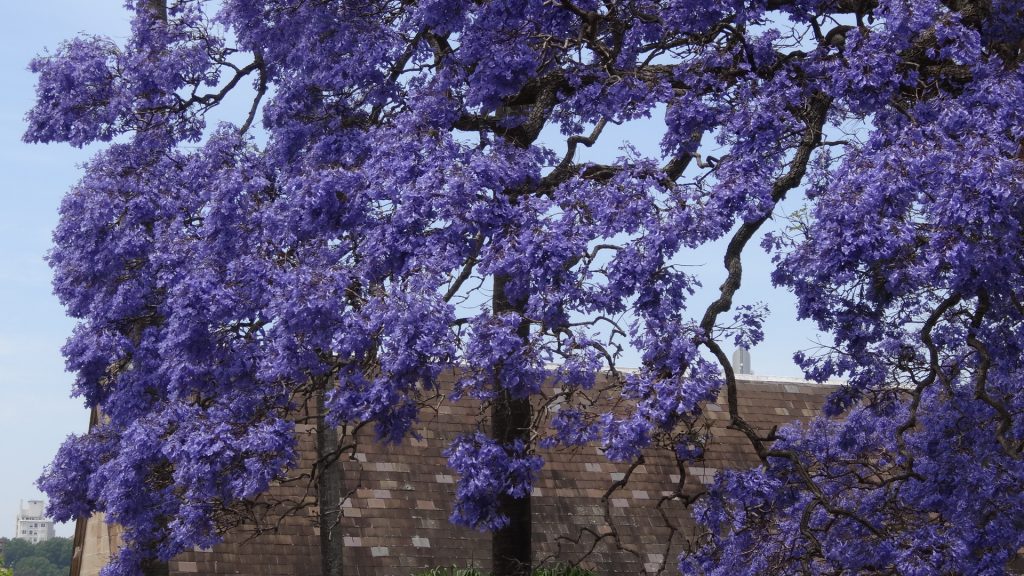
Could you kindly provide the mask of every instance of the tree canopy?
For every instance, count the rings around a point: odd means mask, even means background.
[[[67,573],[67,568],[62,569],[49,562],[45,557],[39,556],[29,556],[18,561],[14,566],[13,574],[16,576],[62,576]]]
[[[499,531],[514,521],[504,503],[526,497],[541,461],[534,446],[599,443],[611,460],[634,461],[649,445],[668,446],[682,462],[700,457],[702,437],[692,428],[704,402],[725,389],[732,426],[746,434],[764,465],[753,471],[723,471],[695,507],[709,537],[679,560],[682,571],[711,574],[999,574],[1024,543],[1023,277],[1024,15],[1017,0],[487,0],[483,1],[131,0],[132,34],[123,43],[85,34],[32,61],[38,90],[25,138],[32,142],[105,143],[64,201],[52,255],[55,291],[79,324],[64,350],[77,393],[108,416],[88,433],[69,439],[41,480],[57,521],[100,510],[125,527],[127,546],[105,575],[132,574],[143,559],[212,544],[232,502],[253,498],[295,464],[292,411],[321,394],[328,426],[374,426],[380,441],[401,442],[445,367],[461,366],[455,393],[491,404],[506,428],[463,437],[448,452],[460,479],[453,521]],[[743,278],[742,256],[759,244],[774,257],[773,281],[796,294],[800,314],[832,336],[832,346],[796,357],[810,379],[846,378],[821,417],[808,425],[757,431],[744,420],[726,347],[760,342],[765,307],[732,300]],[[725,281],[705,310],[687,307],[700,280],[685,268],[688,252],[722,240]],[[609,376],[629,413],[601,414],[589,404],[598,374]],[[648,154],[624,140],[616,127],[639,122],[660,147]],[[788,194],[806,205],[787,225],[764,234]],[[620,148],[611,161],[586,150],[609,139]],[[636,372],[617,369],[629,351],[641,360]],[[557,415],[528,407],[558,398]]]
[[[72,542],[69,538],[57,537],[37,543],[32,543],[26,540],[19,538],[9,540],[4,547],[1,564],[9,568],[0,568],[0,576],[61,576],[68,573],[72,558]]]

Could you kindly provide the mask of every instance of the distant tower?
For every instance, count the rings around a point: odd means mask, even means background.
[[[35,544],[54,538],[54,525],[53,521],[45,517],[45,502],[41,500],[22,500],[20,504],[20,511],[17,517],[16,524],[15,538],[23,539]]]
[[[749,351],[743,347],[739,347],[734,351],[732,358],[732,365],[735,374],[752,375],[751,358]]]

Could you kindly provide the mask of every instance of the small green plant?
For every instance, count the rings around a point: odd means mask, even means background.
[[[594,572],[577,566],[565,565],[553,565],[539,568],[533,572],[533,576],[596,576]],[[448,567],[436,567],[427,571],[418,573],[414,576],[488,576],[488,575],[474,568],[461,568],[454,566]]]
[[[597,576],[591,571],[578,566],[566,565],[555,565],[538,568],[534,572],[534,576]]]
[[[436,567],[425,572],[418,573],[414,576],[486,576],[481,572],[474,568],[461,568],[454,566],[448,567]]]

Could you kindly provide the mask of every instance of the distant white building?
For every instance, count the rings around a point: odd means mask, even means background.
[[[751,363],[751,356],[749,350],[744,347],[739,347],[734,352],[732,358],[732,365],[735,374],[742,375],[753,375]]]
[[[41,500],[21,500],[20,505],[20,511],[17,517],[16,524],[15,538],[24,539],[34,544],[48,540],[54,537],[54,525],[53,521],[45,517],[45,502]]]

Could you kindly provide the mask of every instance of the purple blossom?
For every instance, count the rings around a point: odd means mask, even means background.
[[[504,447],[481,432],[471,436],[459,436],[445,452],[449,465],[460,476],[456,487],[457,498],[451,517],[452,522],[484,530],[496,530],[506,525],[510,519],[499,511],[499,496],[504,494],[518,499],[529,495],[538,472],[543,466],[543,460],[540,456],[529,454],[525,446],[519,441]]]
[[[747,245],[780,219],[778,204],[788,195],[804,205],[760,243],[773,254],[773,282],[794,292],[799,312],[831,337],[831,347],[796,356],[811,380],[848,379],[824,409],[829,417],[762,439],[762,468],[721,473],[696,511],[709,532],[708,545],[682,560],[685,571],[717,574],[871,572],[997,574],[1020,547],[1022,329],[1022,44],[1020,3],[923,0],[742,2],[729,0],[653,2],[437,1],[398,4],[274,0],[180,1],[167,5],[130,1],[131,36],[121,41],[82,35],[30,63],[39,80],[24,139],[32,142],[105,143],[64,200],[51,254],[55,292],[78,323],[63,351],[77,394],[108,417],[101,426],[68,440],[40,481],[60,519],[101,510],[124,527],[127,546],[105,574],[134,574],[142,561],[218,540],[217,507],[250,499],[296,464],[290,413],[323,398],[326,425],[373,425],[380,441],[402,442],[444,370],[457,374],[456,394],[489,404],[559,398],[560,412],[516,438],[462,437],[447,452],[460,480],[453,518],[477,527],[501,527],[496,498],[526,499],[541,463],[529,439],[570,446],[597,441],[612,460],[632,461],[654,446],[671,447],[681,461],[702,457],[696,427],[706,402],[733,393],[723,343],[752,346],[764,338],[764,307],[738,300]],[[703,310],[695,309],[691,249],[725,245],[724,280]],[[221,103],[247,86],[251,106],[232,119]],[[635,124],[658,151],[623,139],[620,124]],[[614,414],[590,397],[598,388],[620,406]],[[634,373],[617,369],[630,356],[642,360]]]

